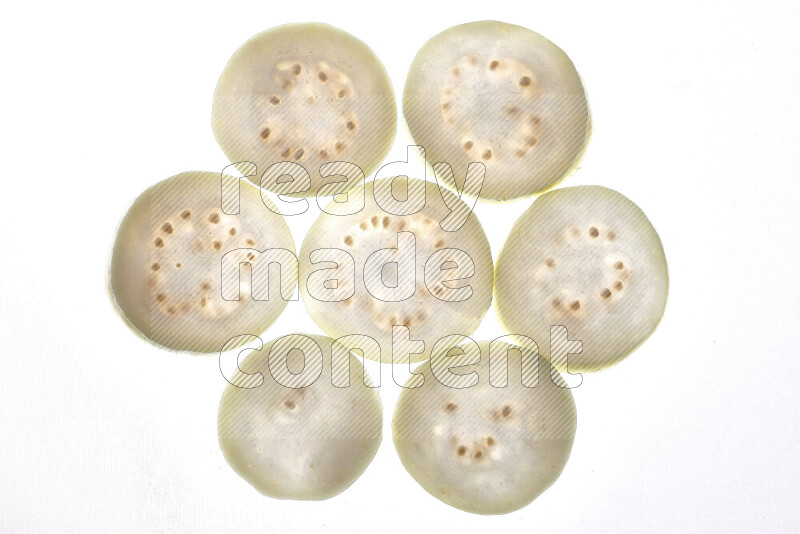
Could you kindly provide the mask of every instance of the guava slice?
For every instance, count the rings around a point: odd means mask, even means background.
[[[583,342],[581,353],[565,354],[569,371],[592,371],[607,367],[623,359],[652,333],[663,315],[667,299],[668,283],[667,263],[659,236],[643,212],[632,202],[618,192],[600,186],[581,186],[555,190],[540,196],[515,223],[497,261],[495,294],[498,317],[507,331],[534,339],[543,357],[551,358],[550,327],[556,325],[565,326],[570,340]],[[551,363],[563,370],[564,362],[559,359]]]
[[[338,177],[321,178],[319,167],[328,162],[346,161],[358,165],[366,175],[375,170],[390,148],[396,132],[397,111],[392,85],[383,65],[366,44],[342,30],[320,23],[297,23],[279,26],[265,31],[251,38],[234,53],[221,74],[214,96],[212,115],[212,127],[220,147],[232,163],[247,161],[257,165],[257,171],[247,178],[268,190],[293,196],[315,196],[322,183],[341,182],[320,194],[330,195],[359,185]],[[298,192],[298,185],[275,175],[261,183],[261,177],[271,165],[284,161],[295,162],[303,166],[310,175],[310,188]]]
[[[109,283],[116,305],[127,320],[137,331],[156,343],[172,350],[204,353],[220,351],[229,339],[242,334],[261,334],[280,314],[297,285],[297,267],[281,269],[280,278],[267,279],[268,263],[273,258],[260,253],[272,248],[287,257],[289,267],[295,251],[289,228],[272,202],[261,198],[259,190],[243,180],[210,172],[186,172],[167,179],[149,188],[136,199],[121,223],[113,249]],[[240,273],[240,265],[250,266],[250,274],[243,266]],[[228,214],[238,208],[239,214]]]
[[[332,350],[333,340],[320,336],[301,334],[291,334],[266,343],[262,350],[250,352],[239,365],[240,370],[223,392],[218,415],[218,433],[220,446],[226,460],[235,471],[261,493],[278,499],[320,500],[330,498],[349,487],[364,471],[375,456],[382,438],[382,406],[377,390],[373,387],[360,362],[346,350]]]
[[[417,54],[410,68],[403,95],[403,112],[414,141],[425,148],[427,160],[432,164],[446,161],[454,171],[458,187],[462,186],[469,162],[480,162],[486,166],[486,176],[480,199],[501,201],[529,196],[553,186],[577,167],[589,141],[591,130],[590,112],[582,83],[572,62],[562,50],[541,35],[520,26],[493,21],[479,21],[455,26],[431,38]]]
[[[303,243],[299,257],[302,297],[312,318],[330,336],[336,338],[354,335],[368,336],[372,341],[366,346],[361,338],[349,338],[342,341],[361,350],[366,358],[388,362],[393,360],[393,327],[406,327],[409,339],[424,341],[424,350],[410,353],[410,360],[398,353],[405,346],[398,346],[394,359],[396,363],[422,361],[441,337],[452,334],[469,334],[475,330],[489,307],[492,299],[493,265],[489,243],[477,217],[449,190],[427,181],[399,177],[367,182],[364,186],[348,192],[348,203],[340,203],[334,199],[312,226]],[[364,206],[352,214],[349,204],[362,201]],[[441,224],[450,217],[444,225],[454,231],[445,231]],[[449,227],[458,214],[459,222]]]
[[[393,418],[393,436],[395,447],[406,470],[431,495],[456,508],[479,514],[505,514],[526,506],[554,483],[561,473],[570,455],[577,424],[576,410],[572,394],[559,375],[544,359],[525,348],[520,349],[501,340],[477,343],[471,340],[445,352],[447,348],[416,368],[398,399]]]

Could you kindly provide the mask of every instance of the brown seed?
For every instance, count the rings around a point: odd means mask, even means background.
[[[302,70],[301,66],[298,64],[294,64],[293,67],[292,71],[295,76],[299,76]]]
[[[154,241],[154,245],[159,248],[163,248],[164,244],[164,241],[159,237],[157,237]]]
[[[303,150],[302,148],[295,152],[294,158],[297,160],[299,160],[304,154],[304,148]]]
[[[614,266],[617,270],[622,270],[624,266],[624,265],[621,261],[617,261]]]
[[[335,148],[337,152],[339,152],[343,151],[345,147],[343,143],[339,142],[338,141],[335,145]]]
[[[547,258],[545,261],[545,265],[549,268],[554,268],[555,264],[555,261],[551,258]]]
[[[318,78],[321,82],[325,83],[326,82],[328,78],[326,74],[323,72],[319,72],[318,74]]]
[[[372,224],[375,227],[377,227],[379,222],[379,218],[376,216],[374,216],[370,219]]]
[[[270,133],[270,129],[268,128],[264,128],[260,133],[261,138],[266,139],[269,137]]]
[[[444,242],[443,240],[438,240],[434,246],[434,248],[438,249],[443,247],[444,246]]]
[[[611,291],[607,288],[605,288],[601,293],[601,297],[605,299],[605,298],[609,298],[611,295]]]
[[[591,227],[589,231],[589,235],[594,238],[598,237],[599,236],[599,232],[597,228],[595,227]]]
[[[524,76],[520,78],[519,83],[520,86],[525,87],[529,86],[531,83],[531,78],[527,76]]]
[[[616,239],[616,235],[614,232],[610,231],[608,233],[608,239],[613,241],[614,240]]]
[[[459,446],[457,449],[457,453],[459,456],[463,456],[466,454],[467,450],[465,446]]]
[[[181,212],[180,217],[185,220],[191,217],[191,212],[188,210],[184,210],[186,211]]]
[[[486,440],[487,445],[491,447],[495,442],[493,438],[491,437],[487,437]]]
[[[166,296],[162,293],[158,293],[155,298],[157,302],[163,302],[166,298]]]
[[[247,239],[246,242],[249,246],[254,246],[255,244],[255,242],[251,239]]]
[[[467,150],[471,149],[473,146],[473,142],[471,141],[466,141],[463,146]]]
[[[151,265],[151,269],[154,271],[158,271],[160,269],[160,265],[158,263],[154,263]]]
[[[490,63],[489,68],[489,69],[493,71],[497,69],[499,66],[499,61],[495,60],[494,60]]]
[[[352,121],[348,121],[346,124],[346,128],[349,130],[354,130],[355,128],[355,123]]]
[[[528,146],[535,146],[538,140],[534,137],[532,136],[528,138],[526,142]]]
[[[280,100],[277,96],[274,95],[270,97],[269,101],[272,105],[276,105],[280,104],[281,101]]]
[[[202,287],[203,290],[210,290],[211,285],[207,282],[204,282],[201,287]]]
[[[295,409],[296,405],[293,401],[289,400],[285,400],[284,403],[285,407],[291,410]]]
[[[342,89],[337,93],[337,97],[340,99],[346,98],[344,97],[347,96],[347,91],[343,89]]]
[[[220,219],[219,214],[215,213],[210,214],[207,220],[213,224],[215,224],[219,223]]]
[[[623,285],[621,281],[617,281],[614,285],[614,289],[618,291],[622,290],[623,289]]]
[[[502,410],[502,413],[503,417],[507,417],[511,414],[511,410],[510,406],[506,405],[505,405]]]
[[[328,157],[328,152],[325,150],[320,150],[319,153],[320,157],[324,159]]]
[[[390,220],[388,217],[383,217],[382,222],[383,227],[385,228],[389,226]]]
[[[230,228],[229,233],[229,235],[234,236],[236,233],[236,229],[234,228]]]
[[[290,153],[290,149],[287,147],[281,152],[281,156],[282,158],[286,158],[289,154]]]
[[[492,151],[487,149],[483,152],[482,157],[485,160],[489,160],[492,156]]]
[[[349,246],[351,246],[353,243],[353,238],[349,235],[347,235],[344,239],[345,244]]]
[[[557,308],[561,307],[561,302],[558,298],[554,299],[551,302],[552,307]]]
[[[457,408],[457,405],[453,403],[448,403],[445,407],[445,411],[450,413],[454,412]]]
[[[576,301],[578,300],[571,302],[570,308],[573,310],[578,310],[580,307],[580,301]]]
[[[215,240],[213,243],[213,246],[215,250],[220,250],[221,246],[222,248],[222,243],[219,241]]]
[[[164,232],[168,234],[172,234],[173,232],[173,228],[171,224],[172,223],[166,222],[162,225],[161,230]]]
[[[482,451],[479,450],[475,452],[473,456],[475,459],[479,459],[481,458],[483,454]]]
[[[450,105],[450,103],[448,102],[446,102],[441,106],[442,110],[446,110],[449,109]]]

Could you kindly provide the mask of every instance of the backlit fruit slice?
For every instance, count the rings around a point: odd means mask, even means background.
[[[553,365],[564,369],[563,356],[567,358],[569,371],[592,371],[607,367],[623,359],[653,332],[664,312],[668,289],[667,264],[660,239],[644,213],[626,197],[612,190],[597,186],[582,186],[556,190],[541,196],[516,222],[498,260],[496,276],[496,309],[501,322],[507,331],[528,336],[536,342],[542,355],[551,358],[550,326],[555,325],[565,326],[570,340],[582,341],[581,353],[551,357]]]
[[[356,164],[367,174],[375,170],[391,146],[395,135],[397,116],[393,88],[383,65],[367,45],[344,31],[319,23],[286,24],[267,30],[251,38],[234,53],[221,75],[214,96],[212,115],[212,127],[220,147],[231,162],[249,161],[256,164],[258,172],[248,178],[258,185],[266,169],[276,162],[289,161],[302,165],[310,174],[310,189],[298,192],[298,184],[282,180],[276,175],[262,184],[267,190],[297,196],[314,196],[322,183],[345,182],[342,176],[320,177],[319,168],[326,162],[345,161]],[[354,183],[342,183],[337,187],[326,188],[325,196],[354,187]]]
[[[447,504],[470,512],[482,514],[501,514],[514,511],[530,503],[556,481],[569,458],[577,425],[576,410],[572,395],[560,376],[545,360],[527,349],[518,349],[501,340],[478,343],[468,340],[453,351],[456,340],[416,369],[406,385],[399,398],[393,417],[393,436],[396,449],[405,468],[424,489]]]
[[[309,230],[300,251],[301,294],[312,318],[329,335],[335,338],[353,335],[369,336],[373,340],[366,344],[363,338],[349,337],[342,341],[361,350],[366,358],[396,363],[425,360],[437,339],[450,334],[469,334],[475,330],[489,307],[492,299],[493,265],[489,243],[476,216],[449,190],[427,181],[401,177],[372,181],[348,193],[347,202],[332,202]],[[393,327],[400,327],[399,340],[393,356]],[[401,342],[407,337],[424,342],[424,350],[418,344]],[[353,214],[352,205],[364,199],[364,207]]]
[[[267,199],[262,200],[259,190],[244,181],[217,173],[186,172],[167,179],[151,187],[138,197],[122,221],[113,250],[109,283],[117,306],[129,323],[150,340],[170,349],[202,353],[220,351],[229,339],[242,334],[261,334],[278,317],[296,288],[298,270],[291,268],[294,245],[287,225],[275,206]],[[270,261],[286,261],[287,268],[281,268],[280,278],[267,276]]]
[[[494,21],[481,21],[452,27],[429,40],[417,54],[410,69],[403,96],[403,112],[414,141],[425,147],[429,163],[446,162],[452,167],[460,189],[470,162],[480,162],[486,166],[486,176],[480,199],[505,200],[529,196],[553,186],[576,168],[587,146],[591,131],[590,113],[583,86],[573,64],[564,52],[549,40],[526,28]]]
[[[219,443],[226,460],[238,474],[263,494],[280,499],[320,500],[332,497],[349,487],[364,471],[375,456],[382,438],[382,406],[377,390],[373,387],[360,362],[346,350],[332,351],[333,340],[321,336],[294,334],[279,338],[265,345],[261,351],[250,353],[240,364],[241,371],[224,390],[219,409],[218,420]]]

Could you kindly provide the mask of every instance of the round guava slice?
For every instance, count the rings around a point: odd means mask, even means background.
[[[558,373],[542,358],[532,351],[509,344],[501,338],[490,343],[467,340],[455,349],[445,346],[427,362],[417,367],[400,395],[393,415],[393,438],[396,449],[405,468],[418,483],[433,496],[454,507],[477,514],[505,514],[526,506],[554,483],[560,475],[569,457],[576,432],[577,418],[573,396]]]
[[[173,350],[204,353],[220,351],[231,338],[244,334],[261,334],[276,320],[295,291],[297,280],[297,268],[291,264],[295,248],[289,229],[273,203],[266,198],[262,199],[259,190],[243,180],[211,172],[186,172],[167,179],[149,188],[136,199],[121,223],[113,249],[110,271],[110,288],[118,309],[136,330],[159,345]],[[280,279],[267,277],[269,262],[277,259],[284,260],[287,268],[281,270]]]
[[[278,499],[320,500],[332,497],[349,487],[365,470],[376,454],[382,438],[382,406],[379,395],[359,361],[347,350],[332,350],[333,340],[318,335],[291,334],[269,342],[259,351],[253,351],[245,357],[233,379],[223,392],[218,414],[218,438],[224,457],[234,470],[261,493]]]
[[[479,21],[452,27],[429,40],[417,54],[411,66],[403,94],[403,112],[413,139],[425,148],[427,160],[432,164],[445,162],[451,165],[460,188],[471,162],[484,163],[487,177],[478,198],[503,201],[532,195],[551,187],[577,168],[591,135],[590,112],[583,86],[573,63],[561,49],[544,37],[523,27],[494,21]]]
[[[498,259],[496,273],[496,311],[505,331],[530,337],[537,344],[541,354],[562,370],[568,365],[569,371],[592,371],[607,367],[623,359],[652,333],[664,313],[668,290],[667,263],[659,236],[643,212],[632,202],[618,192],[600,186],[581,186],[555,190],[540,196],[515,223]],[[551,349],[551,326],[565,326],[569,340],[582,342],[579,353],[557,355]]]
[[[232,163],[246,161],[256,164],[257,171],[246,176],[254,183],[274,192],[297,196],[315,196],[322,184],[338,182],[320,194],[331,195],[358,185],[338,176],[321,177],[319,170],[323,163],[345,161],[357,165],[366,175],[375,170],[392,145],[396,130],[397,114],[393,88],[382,63],[365,43],[339,29],[320,23],[294,23],[269,29],[251,38],[234,53],[221,74],[214,96],[212,114],[212,128],[222,150]],[[310,187],[281,178],[282,173],[271,173],[262,181],[266,169],[279,162],[294,162],[304,167],[310,176]]]
[[[395,363],[421,361],[429,355],[432,347],[441,337],[452,334],[469,334],[475,330],[491,304],[493,280],[493,263],[489,243],[481,225],[468,206],[449,190],[427,181],[399,177],[372,181],[347,193],[347,202],[340,202],[335,198],[311,227],[302,245],[299,259],[302,297],[312,318],[329,335],[362,352],[366,358]],[[398,336],[393,354],[393,331]]]

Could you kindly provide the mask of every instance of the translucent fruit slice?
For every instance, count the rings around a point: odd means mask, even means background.
[[[320,500],[332,497],[350,486],[365,470],[375,455],[382,438],[382,407],[380,399],[359,361],[347,351],[332,351],[332,340],[321,336],[293,334],[268,342],[261,351],[250,353],[240,364],[240,371],[225,389],[220,404],[218,418],[219,443],[226,460],[238,474],[263,494],[280,499]]]
[[[569,339],[582,341],[582,351],[576,354],[566,354],[569,371],[592,371],[609,366],[623,359],[653,332],[664,312],[668,289],[667,265],[660,239],[644,213],[626,197],[612,190],[597,186],[582,186],[556,190],[542,195],[516,222],[498,260],[496,274],[496,310],[506,331],[532,337],[544,357],[551,357],[550,325],[566,326]],[[563,370],[563,362],[559,360],[552,363]]]
[[[411,347],[411,361],[422,361],[441,337],[452,334],[469,334],[475,330],[488,309],[492,299],[493,263],[488,241],[476,216],[451,192],[430,182],[402,177],[371,182],[348,193],[349,203],[364,199],[364,206],[357,213],[345,214],[348,204],[333,201],[310,229],[303,243],[300,254],[301,293],[311,317],[329,335],[335,338],[353,335],[367,336],[373,340],[366,346],[362,338],[348,338],[344,342],[362,350],[366,358],[392,362],[393,327],[407,327],[410,339],[424,341],[424,351]],[[400,343],[394,356],[396,363],[407,361],[399,352],[411,346]],[[460,217],[453,227],[449,223]]]
[[[563,51],[544,37],[525,28],[500,22],[482,21],[455,26],[431,38],[417,54],[411,66],[403,94],[403,112],[414,140],[425,148],[429,163],[446,162],[453,168],[460,188],[470,162],[482,162],[486,167],[486,177],[480,199],[505,200],[529,196],[553,186],[576,168],[587,146],[591,131],[590,113],[583,86],[573,64]]]
[[[303,23],[284,25],[267,30],[251,38],[234,53],[220,77],[214,96],[211,124],[219,145],[231,162],[249,161],[256,164],[257,172],[248,178],[258,185],[264,172],[274,163],[288,161],[301,165],[309,172],[311,187],[298,193],[297,184],[287,183],[277,175],[263,183],[266,189],[280,193],[292,193],[296,196],[315,196],[321,184],[342,181],[343,177],[321,178],[319,168],[326,162],[345,161],[358,165],[366,175],[375,170],[390,148],[396,132],[396,106],[392,86],[383,65],[367,45],[346,32],[324,24]],[[358,184],[342,183],[325,191],[323,195],[330,195]]]
[[[219,352],[228,340],[240,334],[261,334],[278,317],[291,297],[297,284],[297,269],[282,269],[280,281],[265,276],[270,258],[260,252],[275,248],[287,255],[294,254],[294,246],[287,224],[269,199],[262,199],[258,189],[239,179],[208,172],[186,172],[167,179],[151,187],[138,197],[122,221],[113,250],[110,274],[110,287],[117,306],[131,325],[149,339],[169,349],[194,352]],[[240,271],[241,264],[250,266],[250,272]],[[237,199],[239,213],[231,216]]]
[[[402,390],[393,417],[393,436],[396,449],[404,466],[416,481],[433,496],[454,507],[478,514],[501,514],[514,511],[530,503],[556,481],[569,458],[577,425],[576,410],[571,391],[565,388],[562,378],[545,360],[526,349],[519,350],[501,340],[478,343],[470,340],[458,349],[438,354],[415,370],[405,387],[419,387]]]

